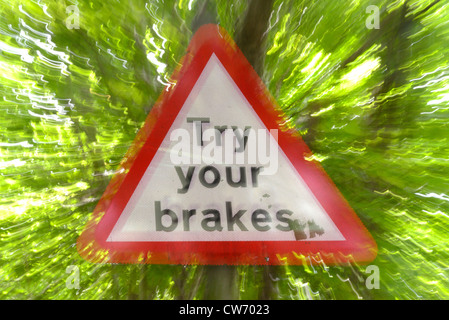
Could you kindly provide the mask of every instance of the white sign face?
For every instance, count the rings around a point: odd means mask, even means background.
[[[107,242],[138,241],[292,241],[341,241],[345,239],[278,145],[275,130],[269,132],[216,56],[212,55],[149,166],[108,238]]]

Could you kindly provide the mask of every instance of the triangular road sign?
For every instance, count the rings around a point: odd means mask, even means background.
[[[196,32],[181,63],[181,68],[174,74],[175,84],[165,90],[151,111],[119,168],[118,173],[113,177],[77,243],[79,253],[88,261],[110,263],[216,264],[281,264],[370,262],[375,258],[377,251],[376,243],[330,179],[317,162],[310,160],[311,152],[298,134],[284,126],[285,122],[275,102],[256,73],[227,33],[217,25],[205,25]]]

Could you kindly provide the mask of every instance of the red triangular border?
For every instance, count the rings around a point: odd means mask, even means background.
[[[269,265],[316,263],[336,264],[349,263],[368,263],[376,257],[377,246],[374,240],[328,176],[317,162],[304,160],[306,156],[310,156],[311,152],[300,136],[293,130],[289,130],[280,125],[286,122],[276,103],[257,74],[225,30],[217,25],[204,25],[194,34],[180,67],[171,78],[177,83],[164,91],[152,109],[123,160],[118,171],[111,180],[76,244],[80,255],[88,261],[100,263],[196,264],[230,265],[245,264],[271,264]],[[105,242],[116,223],[192,89],[213,53],[216,55],[267,128],[278,129],[278,143],[317,199],[343,235],[347,241],[261,241],[133,242]]]

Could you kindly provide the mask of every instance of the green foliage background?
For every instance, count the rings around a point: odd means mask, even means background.
[[[204,22],[219,23],[244,47],[251,42],[242,35],[251,16],[259,14],[259,8],[250,1],[167,0],[163,1],[32,1],[0,0],[0,299],[209,299],[224,298],[247,299],[448,299],[449,162],[449,18],[449,0],[348,1],[270,1],[267,20],[263,14],[250,32],[257,32],[257,26],[265,26],[262,41],[251,61],[293,126],[303,135],[313,152],[377,241],[379,252],[374,264],[380,268],[380,289],[366,288],[366,266],[236,266],[95,265],[84,261],[76,252],[76,240],[122,158],[181,58],[195,29]],[[369,4],[380,7],[380,29],[368,29],[365,24]],[[79,288],[68,288],[70,266],[77,266],[80,277]],[[76,5],[79,11],[79,29],[68,29],[66,22],[74,22],[70,5]]]

